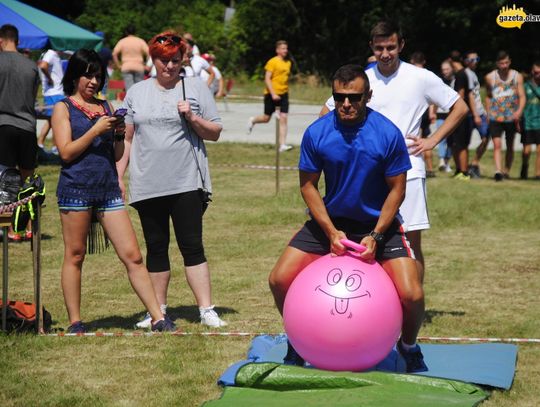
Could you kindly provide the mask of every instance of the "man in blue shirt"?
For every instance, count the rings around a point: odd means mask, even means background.
[[[394,282],[403,307],[402,337],[398,343],[398,349],[405,359],[408,373],[428,370],[416,340],[424,315],[424,295],[413,254],[401,224],[399,208],[405,196],[406,174],[411,165],[404,139],[399,129],[387,118],[366,106],[371,97],[369,81],[362,67],[357,65],[345,65],[336,72],[333,79],[333,96],[336,103],[336,109],[322,117],[307,128],[302,141],[299,167],[301,193],[309,209],[311,218],[293,238],[270,274],[269,282],[278,310],[282,313],[286,294],[295,277],[309,264],[321,256],[331,252],[337,255],[345,254],[346,249],[339,241],[346,238],[359,242],[367,248],[359,257],[378,260]],[[285,363],[302,365],[303,361],[290,344]],[[326,193],[323,199],[318,188],[319,178],[324,171]]]

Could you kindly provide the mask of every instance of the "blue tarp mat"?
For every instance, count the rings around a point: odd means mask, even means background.
[[[488,343],[480,344],[421,344],[423,355],[430,371],[418,374],[425,376],[456,380],[505,389],[509,389],[513,381],[517,356],[517,346],[509,344]],[[247,359],[236,363],[229,367],[220,378],[218,383],[225,386],[234,386],[237,371],[245,364],[255,362],[273,362],[282,363],[286,350],[286,335],[273,336],[263,335],[254,338],[248,352]],[[394,349],[388,356],[372,370],[404,373],[404,362]]]

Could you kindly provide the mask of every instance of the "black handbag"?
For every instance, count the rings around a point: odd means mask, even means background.
[[[22,183],[20,172],[16,168],[12,168],[4,166],[0,164],[0,205],[6,205],[17,201],[17,197]]]
[[[212,200],[211,197],[212,193],[207,190],[204,186],[205,184],[205,180],[197,158],[193,143],[190,143],[192,154],[196,163],[199,175],[200,175],[202,183],[202,188],[198,189],[200,199],[202,203],[203,215],[207,209],[209,204]],[[188,135],[191,140],[192,138],[189,124],[182,114],[182,118],[184,119]],[[185,90],[184,77],[181,78],[182,83],[182,87],[183,99],[185,102],[186,98]],[[196,136],[197,140],[198,148],[199,148],[200,137]]]

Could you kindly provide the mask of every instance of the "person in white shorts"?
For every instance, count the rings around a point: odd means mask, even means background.
[[[424,275],[424,261],[421,245],[421,231],[430,228],[427,206],[427,200],[425,182],[426,174],[423,156],[423,152],[432,150],[438,143],[449,135],[467,115],[468,109],[466,104],[453,89],[443,83],[441,79],[431,72],[400,60],[399,55],[404,46],[404,40],[398,26],[391,22],[383,21],[376,24],[371,30],[370,45],[377,63],[366,70],[373,92],[369,107],[390,119],[400,130],[405,138],[408,146],[412,167],[407,174],[406,197],[400,208],[408,238],[416,258],[418,270],[422,279]],[[421,117],[431,103],[450,111],[443,124],[428,138],[421,138]],[[321,116],[334,109],[334,102],[332,96],[321,110]]]

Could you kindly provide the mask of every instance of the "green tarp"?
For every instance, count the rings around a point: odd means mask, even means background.
[[[377,372],[358,373],[342,372],[334,372],[283,365],[275,363],[250,363],[240,368],[237,374],[235,387],[226,387],[221,398],[204,404],[207,407],[233,406],[237,407],[292,406],[364,406],[437,407],[451,406],[460,407],[475,406],[489,396],[481,387],[463,382],[412,375]]]

